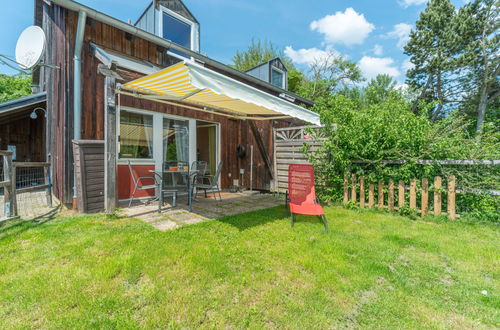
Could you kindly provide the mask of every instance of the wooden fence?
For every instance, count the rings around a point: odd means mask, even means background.
[[[346,174],[344,177],[344,193],[343,202],[347,204],[350,200],[362,208],[369,207],[385,208],[392,211],[401,209],[407,206],[424,216],[431,214],[431,209],[429,201],[430,195],[433,194],[432,213],[437,216],[447,214],[448,218],[452,220],[457,217],[456,210],[456,179],[454,175],[447,178],[446,200],[447,212],[443,212],[442,207],[443,184],[441,176],[436,176],[432,186],[429,185],[429,180],[426,178],[421,179],[421,186],[417,188],[417,179],[413,179],[407,186],[404,181],[399,181],[396,189],[394,180],[390,179],[387,184],[381,181],[377,183],[365,183],[365,176],[356,177],[356,174]],[[417,198],[419,192],[420,194],[420,208],[417,207]],[[409,193],[409,198],[405,198],[407,190]],[[368,192],[368,199],[366,199],[366,192]]]
[[[290,164],[309,164],[308,158],[303,151],[305,145],[308,145],[310,151],[317,151],[322,142],[321,137],[316,134],[318,126],[309,127],[301,126],[300,127],[280,128],[273,129],[274,145],[274,178],[270,188],[274,192],[286,193],[288,186],[288,168]],[[306,132],[307,129],[311,129],[311,133]]]
[[[0,151],[0,156],[3,160],[1,166],[3,175],[0,176],[0,188],[3,188],[3,219],[15,218],[19,215],[18,208],[18,195],[45,190],[47,206],[52,207],[51,179],[50,178],[50,163],[38,162],[12,162],[13,151]]]

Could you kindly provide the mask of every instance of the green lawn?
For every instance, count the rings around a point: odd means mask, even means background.
[[[413,220],[383,213],[351,211],[338,207],[327,208],[330,232],[326,235],[319,220],[300,217],[292,230],[282,207],[202,223],[167,232],[161,232],[138,220],[110,218],[101,215],[75,218],[61,217],[42,223],[11,223],[0,228],[0,327],[67,328],[207,327],[249,327],[324,328],[328,327],[421,328],[492,328],[500,326],[500,300],[499,229],[497,225]]]

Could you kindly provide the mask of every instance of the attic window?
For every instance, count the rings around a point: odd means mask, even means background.
[[[162,14],[161,27],[162,37],[171,41],[179,45],[189,49],[193,49],[193,37],[194,23],[174,12],[168,9],[163,7],[162,10]]]
[[[285,75],[284,72],[274,67],[272,67],[271,72],[271,84],[280,88],[285,88],[285,83],[284,79]]]

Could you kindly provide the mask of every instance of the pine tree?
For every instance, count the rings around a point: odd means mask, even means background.
[[[498,100],[500,93],[500,86],[498,78],[500,71],[500,59],[499,55],[500,37],[498,33],[500,26],[500,9],[498,0],[476,0],[467,4],[459,10],[456,21],[456,32],[461,36],[460,53],[458,58],[463,74],[461,81],[465,91],[468,91],[469,96],[472,100],[476,107],[477,118],[476,123],[476,130],[479,135],[482,131],[488,106]]]
[[[437,101],[437,105],[434,109],[431,115],[431,119],[434,120],[439,117],[445,105],[451,101],[449,98],[453,96],[454,92],[453,87],[454,77],[453,72],[456,66],[454,55],[456,51],[456,43],[457,35],[454,33],[453,24],[455,13],[455,8],[449,0],[431,0],[424,11],[420,13],[420,16],[416,23],[416,28],[410,34],[409,40],[407,44],[404,48],[405,54],[410,56],[410,62],[415,66],[407,72],[407,82],[409,86],[420,91],[419,95],[413,106],[413,111],[417,111],[420,100],[433,101]]]

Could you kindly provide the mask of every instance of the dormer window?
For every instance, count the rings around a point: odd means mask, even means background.
[[[170,40],[177,44],[190,49],[194,48],[193,38],[194,32],[194,27],[195,23],[190,21],[183,17],[165,8],[162,8],[162,16],[161,25],[162,37],[166,39]]]
[[[285,89],[285,84],[284,79],[285,73],[281,70],[278,69],[274,67],[272,67],[271,70],[271,84],[280,88]]]

